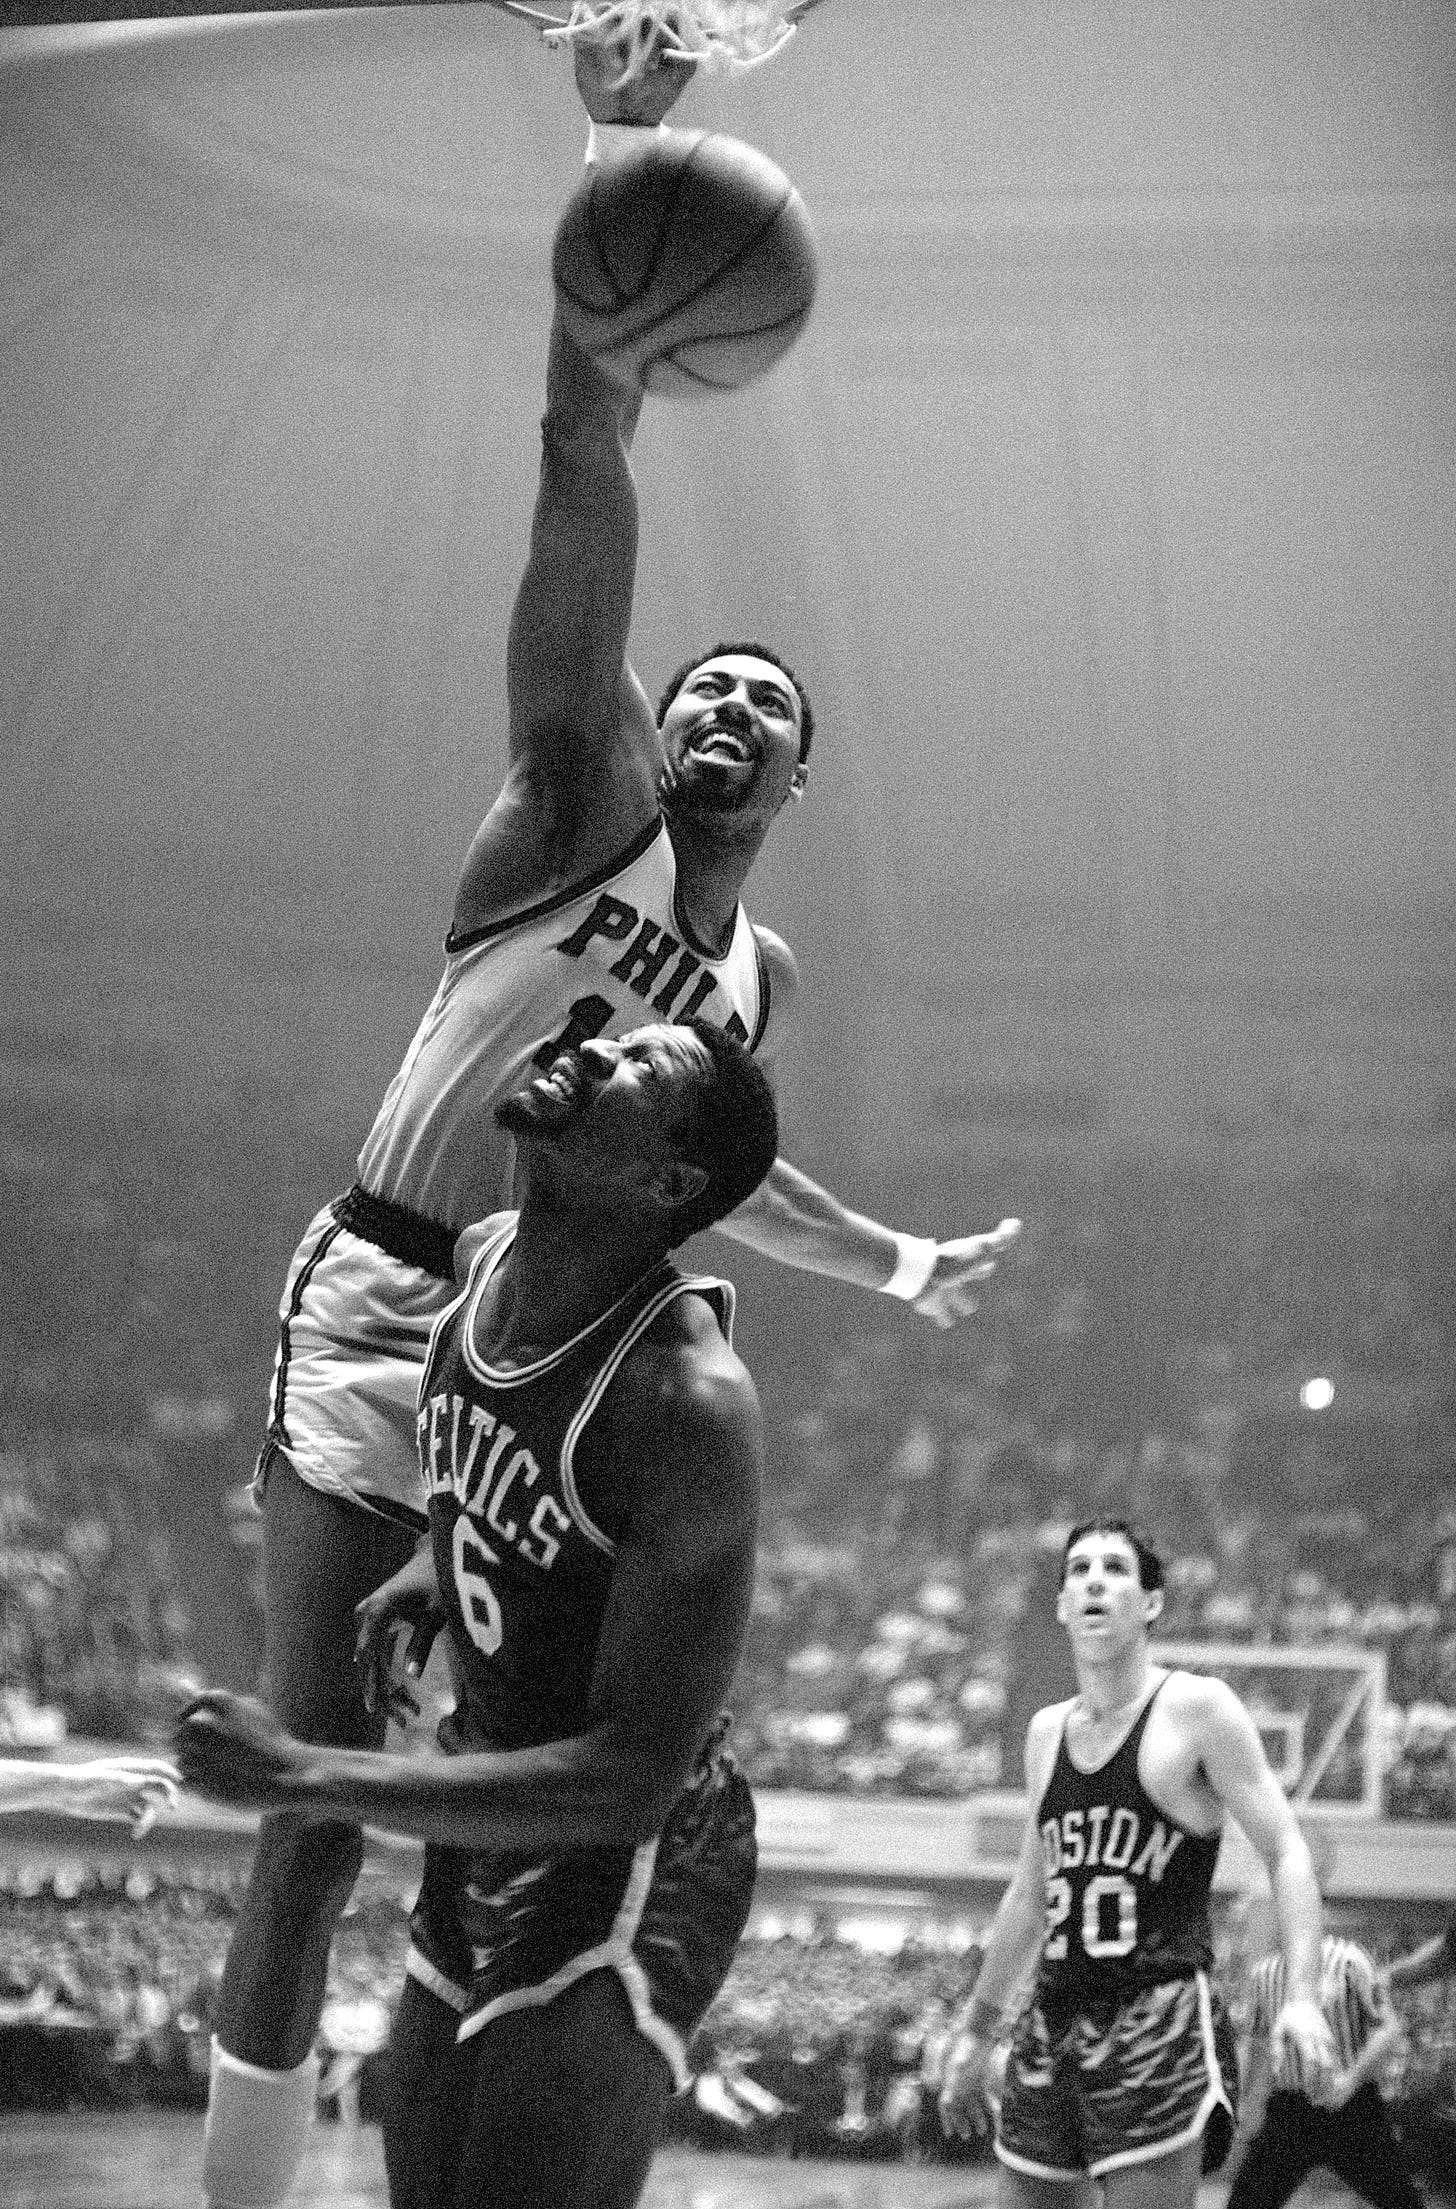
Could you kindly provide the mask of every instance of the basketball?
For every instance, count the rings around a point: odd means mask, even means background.
[[[568,335],[616,381],[659,395],[688,399],[738,390],[767,372],[794,343],[811,309],[817,282],[817,250],[805,204],[787,176],[761,151],[717,133],[643,131],[643,144],[614,166],[590,168],[562,215],[554,240],[552,267],[558,310]]]

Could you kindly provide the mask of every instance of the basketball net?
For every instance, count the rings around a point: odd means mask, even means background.
[[[709,72],[747,70],[773,57],[794,34],[798,19],[820,0],[573,0],[565,17],[525,4],[525,0],[504,0],[510,11],[541,26],[542,40],[555,47],[578,43],[621,43],[626,58],[621,83],[640,75],[654,58],[691,63]]]

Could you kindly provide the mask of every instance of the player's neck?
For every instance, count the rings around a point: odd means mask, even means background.
[[[1093,1663],[1079,1656],[1076,1665],[1079,1691],[1077,1701],[1080,1716],[1094,1726],[1111,1726],[1130,1716],[1150,1684],[1153,1668],[1147,1643],[1139,1643],[1132,1649]]]
[[[481,1307],[477,1348],[492,1363],[526,1365],[558,1348],[604,1316],[667,1252],[660,1232],[646,1238],[628,1221],[581,1220],[546,1202],[532,1203],[529,1191],[523,1204],[515,1240]]]
[[[716,960],[725,956],[731,945],[742,889],[762,841],[761,833],[726,842],[716,831],[706,835],[688,815],[669,817],[669,830],[676,860],[675,916],[694,949]]]

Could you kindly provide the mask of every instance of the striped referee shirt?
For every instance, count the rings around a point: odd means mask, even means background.
[[[1375,2030],[1388,2022],[1392,2014],[1388,1997],[1379,1983],[1373,1959],[1356,1942],[1328,1934],[1322,1939],[1320,2008],[1334,2038],[1337,2069],[1348,2071]],[[1251,1972],[1252,2032],[1268,2036],[1286,1997],[1286,1972],[1284,1956],[1279,1951],[1262,1957]],[[1301,2080],[1276,2073],[1276,2083],[1299,2091]]]

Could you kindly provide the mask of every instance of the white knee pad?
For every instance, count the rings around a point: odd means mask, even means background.
[[[295,2070],[266,2070],[230,2055],[213,2036],[211,2044],[210,2084],[203,2165],[203,2191],[210,2209],[277,2209],[288,2193],[301,2162],[315,2106],[319,2073],[318,2057],[312,2053]]]

